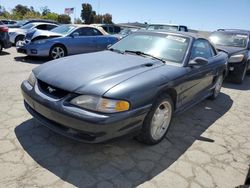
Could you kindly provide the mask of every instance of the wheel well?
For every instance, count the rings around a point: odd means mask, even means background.
[[[167,94],[171,97],[171,98],[173,102],[174,106],[174,110],[176,107],[177,97],[177,93],[175,89],[171,88],[166,88],[168,89],[165,89],[159,92],[157,96],[156,95],[156,100],[160,95]]]
[[[64,48],[66,55],[68,55],[68,52],[66,46],[60,43],[57,43],[53,45],[50,50],[50,52],[52,48],[56,46],[60,46]]]
[[[227,71],[225,69],[223,72],[223,76],[225,79]]]
[[[17,35],[15,38],[15,43],[17,39],[21,37],[25,37],[25,35],[19,34],[21,35]]]

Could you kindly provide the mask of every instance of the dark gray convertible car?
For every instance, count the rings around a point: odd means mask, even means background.
[[[131,34],[118,42],[105,51],[88,54],[83,54],[52,61],[35,68],[30,75],[21,85],[25,106],[29,112],[45,126],[63,135],[82,141],[96,143],[131,133],[136,134],[137,139],[147,144],[155,144],[161,141],[167,133],[173,115],[186,109],[209,97],[213,99],[218,96],[227,68],[227,53],[219,52],[205,39],[188,33],[170,33],[162,31],[143,31]]]

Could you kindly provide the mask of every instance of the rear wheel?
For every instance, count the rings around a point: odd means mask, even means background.
[[[221,90],[222,85],[223,81],[223,75],[220,75],[217,79],[215,85],[215,89],[214,87],[212,95],[208,98],[213,100],[217,98]]]
[[[15,45],[16,47],[18,43],[24,40],[25,37],[22,35],[20,35],[16,37],[15,41]]]
[[[58,59],[66,56],[67,55],[66,53],[66,49],[61,45],[56,45],[52,47],[50,51],[50,58],[53,59]]]
[[[234,79],[233,77],[233,82],[240,84],[244,81],[246,74],[248,66],[247,64],[244,64],[239,70],[236,75]]]
[[[172,117],[173,111],[173,104],[172,100],[169,95],[161,95],[153,105],[152,109],[150,111],[147,115],[144,121],[141,132],[140,133],[137,137],[139,141],[149,145],[153,145],[158,143],[164,138],[167,133],[169,129]]]

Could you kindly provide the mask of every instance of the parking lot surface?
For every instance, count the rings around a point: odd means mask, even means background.
[[[147,146],[139,143],[133,139],[122,139],[102,144],[85,144],[77,142],[56,134],[45,128],[33,119],[24,108],[20,87],[21,82],[26,79],[33,68],[47,60],[31,59],[16,53],[14,47],[0,54],[0,166],[0,187],[89,187],[108,188],[117,187],[126,188],[139,186],[141,188],[161,187],[166,188],[190,187],[194,188],[205,187],[211,187],[228,188],[238,186],[244,183],[250,164],[250,76],[245,80],[244,84],[240,85],[225,83],[221,94],[217,100],[213,101],[207,100],[174,118],[171,128],[166,138],[160,144],[153,146]]]

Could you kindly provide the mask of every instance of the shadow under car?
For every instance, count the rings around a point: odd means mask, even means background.
[[[219,97],[214,101],[206,100],[196,106],[177,116],[173,119],[171,127],[165,139],[159,144],[152,146],[147,146],[139,143],[133,139],[122,139],[114,141],[110,143],[96,144],[86,144],[74,141],[54,133],[42,126],[34,119],[27,120],[15,128],[15,133],[17,138],[25,151],[40,165],[65,181],[77,187],[94,187],[101,181],[108,181],[115,187],[134,187],[143,183],[153,178],[166,169],[172,164],[197,140],[208,142],[213,145],[214,140],[201,136],[213,123],[224,115],[231,107],[233,103],[232,99],[227,94],[221,93]]]

